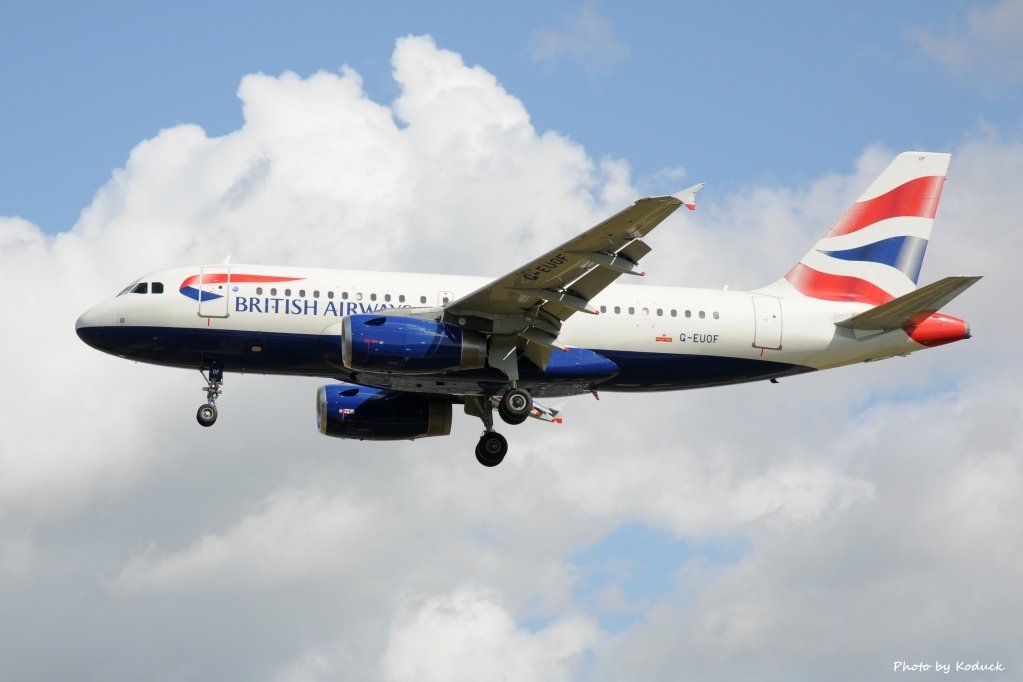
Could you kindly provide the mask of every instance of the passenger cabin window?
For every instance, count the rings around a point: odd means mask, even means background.
[[[713,319],[715,319],[715,320],[719,319],[719,312],[715,311],[712,315]]]
[[[263,288],[261,287],[257,287],[256,290],[256,294],[261,296],[263,293]]]
[[[699,317],[700,319],[704,319],[705,317],[705,311],[701,311],[703,310],[699,311]]]
[[[427,297],[425,296],[420,296],[420,303],[422,304],[426,304],[427,300]]]

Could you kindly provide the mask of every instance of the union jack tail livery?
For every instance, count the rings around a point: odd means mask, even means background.
[[[950,153],[911,152],[900,153],[814,247],[783,278],[802,295],[818,299],[879,305],[915,290],[950,160]]]

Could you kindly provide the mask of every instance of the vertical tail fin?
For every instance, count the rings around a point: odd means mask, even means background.
[[[860,302],[879,305],[915,289],[951,156],[949,153],[915,152],[900,153],[814,247],[783,278],[800,293],[808,297],[838,301]]]

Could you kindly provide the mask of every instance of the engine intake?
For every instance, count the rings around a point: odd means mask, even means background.
[[[357,370],[414,374],[453,370],[479,369],[485,366],[487,356],[485,337],[478,333],[448,324],[410,317],[367,315],[346,316],[342,322],[342,360],[345,367]]]
[[[422,395],[405,393],[349,384],[337,384],[319,387],[317,395],[317,418],[320,433],[332,437],[366,440],[408,440],[426,437],[449,435],[452,415],[451,403]]]

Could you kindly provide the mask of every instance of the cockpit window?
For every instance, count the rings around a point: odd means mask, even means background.
[[[140,282],[136,280],[123,289],[117,296],[121,296],[133,291],[138,285]]]
[[[154,282],[150,283],[141,281],[137,279],[135,281],[122,289],[118,295],[123,295],[127,293],[164,293],[164,282]]]

